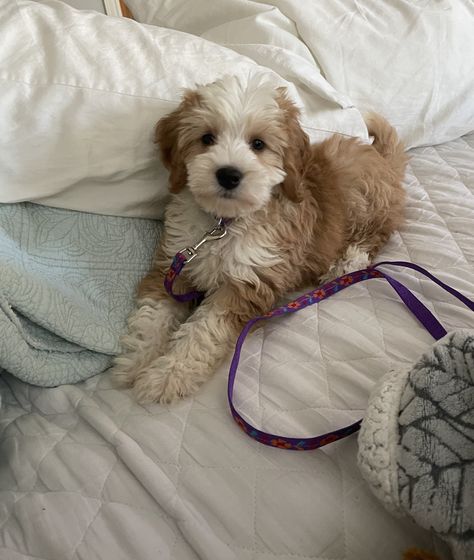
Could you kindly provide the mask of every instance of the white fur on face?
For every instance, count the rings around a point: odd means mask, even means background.
[[[236,77],[231,77],[197,89],[199,103],[183,121],[180,142],[188,147],[198,144],[199,148],[188,150],[192,155],[186,161],[189,188],[199,206],[204,210],[217,216],[230,218],[245,215],[260,209],[268,203],[274,187],[282,182],[285,176],[282,159],[287,140],[282,125],[284,117],[275,98],[276,91],[273,86],[253,80],[245,87]],[[220,186],[216,177],[216,171],[223,167],[234,167],[242,173],[240,185],[230,191]],[[266,143],[262,151],[253,150],[250,143],[257,138]],[[204,134],[212,134],[215,140],[213,145],[203,146],[201,139]]]

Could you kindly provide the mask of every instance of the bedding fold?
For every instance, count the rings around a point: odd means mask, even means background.
[[[159,231],[159,224],[150,220],[104,216],[50,208],[28,203],[0,205],[0,367],[26,382],[37,385],[48,386],[77,382],[105,370],[118,350],[118,340],[133,302],[135,286],[148,269]]]
[[[327,92],[344,106],[348,102],[363,113],[374,111],[383,114],[395,127],[408,148],[448,142],[474,130],[474,108],[472,92],[474,87],[474,57],[466,54],[474,52],[474,5],[471,0],[445,0],[408,2],[404,0],[385,2],[374,0],[337,0],[330,2],[313,0],[221,0],[214,2],[202,0],[127,0],[136,19],[144,23],[177,30],[201,37],[242,54],[273,70],[291,82],[305,75],[308,95],[305,99],[305,107],[313,102],[316,82],[325,82]],[[320,115],[315,113],[314,127],[321,126]],[[298,68],[294,79],[288,68]]]
[[[323,77],[310,52],[295,35],[294,26],[275,9],[268,10],[254,23],[251,18],[240,23],[253,32],[241,50],[218,45],[215,41],[165,27],[141,24],[126,18],[113,18],[97,12],[76,10],[57,0],[0,0],[0,33],[3,39],[0,54],[0,203],[33,202],[55,207],[111,215],[146,218],[162,218],[168,194],[166,170],[158,161],[153,141],[156,122],[177,107],[184,90],[233,74],[245,81],[256,75],[278,87],[286,86],[292,99],[302,110],[302,124],[313,141],[322,140],[335,131],[368,141],[367,130],[361,114],[347,97],[334,89]],[[251,44],[255,35],[264,40],[283,35],[284,40],[254,48]]]

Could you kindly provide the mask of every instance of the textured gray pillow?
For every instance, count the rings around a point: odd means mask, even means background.
[[[359,437],[359,465],[363,475],[378,498],[393,512],[410,516],[421,526],[436,533],[450,543],[455,560],[468,560],[474,558],[474,330],[464,330],[448,334],[434,345],[413,367],[391,372],[385,376],[373,391]]]

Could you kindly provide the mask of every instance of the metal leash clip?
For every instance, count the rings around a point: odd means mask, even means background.
[[[199,241],[199,242],[192,246],[186,247],[178,252],[186,255],[186,260],[184,264],[186,264],[193,260],[197,255],[199,250],[202,245],[209,241],[213,241],[221,239],[227,234],[226,222],[224,218],[220,218],[212,230],[207,231]]]

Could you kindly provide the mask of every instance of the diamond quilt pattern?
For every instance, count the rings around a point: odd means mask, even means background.
[[[365,560],[372,558],[399,560],[405,547],[416,546],[437,551],[443,559],[449,558],[445,546],[407,520],[394,518],[383,509],[361,478],[356,466],[356,437],[352,437],[314,452],[296,453],[264,447],[245,437],[235,425],[226,408],[226,363],[196,397],[169,408],[158,405],[138,406],[128,392],[114,389],[106,372],[82,383],[49,389],[30,386],[6,374],[0,376],[2,411],[0,418],[0,559],[11,560]],[[236,404],[249,420],[269,431],[290,435],[313,435],[351,422],[362,416],[372,384],[391,367],[412,362],[433,342],[381,280],[355,286],[320,305],[265,325],[251,336],[244,349],[236,392]],[[408,221],[402,232],[393,236],[383,253],[383,259],[401,258],[421,264],[473,298],[474,294],[474,134],[443,145],[413,150],[406,185],[409,194]],[[473,325],[466,310],[425,281],[402,271],[403,280],[433,309],[448,329]]]

